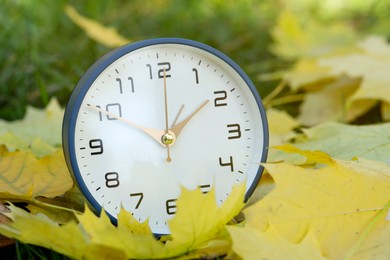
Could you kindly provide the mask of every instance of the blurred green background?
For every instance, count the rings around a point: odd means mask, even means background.
[[[116,28],[120,34],[134,41],[157,37],[183,37],[206,43],[222,51],[238,63],[249,75],[263,97],[279,83],[277,78],[265,80],[259,76],[270,74],[287,68],[291,62],[274,56],[269,50],[272,41],[271,32],[281,11],[289,10],[307,24],[314,20],[324,24],[337,20],[343,21],[361,34],[378,34],[390,37],[390,23],[388,17],[390,6],[390,0],[346,0],[342,1],[334,0],[315,1],[305,0],[278,0],[274,1],[256,0],[156,0],[152,1],[140,0],[86,1],[70,0],[0,0],[0,118],[11,120],[23,117],[27,104],[39,107],[45,106],[52,96],[56,96],[64,106],[73,88],[78,80],[91,64],[110,49],[92,40],[77,26],[69,18],[64,12],[65,5],[71,5],[81,14],[107,26]]]

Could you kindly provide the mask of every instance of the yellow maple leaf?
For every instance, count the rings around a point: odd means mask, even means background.
[[[311,233],[306,234],[302,240],[295,243],[289,241],[278,233],[274,225],[270,224],[264,232],[258,230],[248,224],[243,227],[235,226],[229,226],[227,227],[233,239],[233,250],[245,260],[272,259],[314,259],[318,260],[327,258],[322,255],[321,252],[320,246],[315,236]]]
[[[165,258],[181,256],[185,258],[212,256],[218,256],[224,254],[231,248],[228,237],[222,235],[226,222],[233,218],[243,207],[245,184],[234,187],[229,197],[220,207],[216,206],[214,191],[204,194],[199,190],[191,191],[183,190],[177,202],[177,214],[169,223],[171,234],[166,242],[158,241],[154,235],[146,230],[145,223],[138,223],[130,213],[121,212],[119,218],[120,222],[117,227],[111,224],[110,220],[103,210],[99,218],[86,207],[85,213],[76,215],[79,223],[70,222],[61,226],[49,219],[43,214],[33,215],[11,205],[11,213],[5,213],[13,221],[6,224],[0,224],[0,233],[19,240],[23,242],[47,247],[74,258],[82,259],[148,259]]]
[[[58,149],[53,153],[39,159],[30,151],[21,151],[9,152],[4,146],[0,146],[0,197],[8,199],[21,199],[30,200],[36,196],[54,197],[63,194],[72,187],[73,182],[66,167],[65,158],[64,160],[62,149]]]
[[[348,257],[353,257],[359,259],[370,259],[374,256],[383,257],[390,255],[390,248],[387,243],[390,239],[390,222],[385,220],[385,214],[390,208],[390,166],[383,164],[379,167],[375,167],[375,162],[364,160],[345,161],[334,159],[322,153],[301,150],[289,146],[280,148],[289,152],[298,153],[304,156],[313,163],[318,163],[311,167],[304,167],[294,166],[286,163],[266,164],[265,167],[276,183],[274,190],[262,200],[244,210],[248,225],[261,232],[265,232],[271,223],[277,232],[291,243],[298,243],[303,240],[309,230],[317,239],[321,250],[320,254],[331,259],[342,259]]]
[[[266,112],[267,113],[267,117],[270,135],[270,139],[269,142],[270,146],[280,145],[286,141],[294,136],[293,129],[299,126],[299,122],[290,116],[287,112],[279,110],[273,108],[269,108]],[[283,121],[283,124],[279,123]]]
[[[110,48],[113,48],[121,46],[130,42],[130,40],[122,36],[113,28],[109,28],[104,26],[100,23],[94,20],[85,17],[79,14],[73,7],[69,5],[65,7],[65,12],[68,16],[73,22],[84,30],[88,36],[97,42],[106,46]]]

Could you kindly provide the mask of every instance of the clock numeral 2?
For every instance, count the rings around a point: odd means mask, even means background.
[[[104,150],[103,149],[103,143],[101,139],[91,139],[89,142],[89,147],[94,150],[96,151],[91,152],[91,155],[97,155],[102,154]]]
[[[171,77],[171,75],[166,73],[168,72],[171,70],[171,66],[170,62],[160,62],[162,63],[157,63],[157,66],[164,67],[161,69],[159,69],[157,74],[158,76],[158,78],[164,78],[164,68],[166,74],[165,77],[167,78]],[[149,73],[150,79],[153,79],[152,65],[150,64],[146,64],[146,68],[147,66],[149,69]]]
[[[225,100],[227,99],[227,92],[223,90],[221,91],[215,91],[214,94],[218,96],[214,99],[214,106],[216,107],[223,106],[227,106],[227,104]]]
[[[222,162],[222,158],[220,156],[219,159],[219,165],[223,167],[230,167],[230,171],[232,172],[234,171],[233,158],[234,157],[230,156],[229,161],[230,162]]]
[[[119,174],[116,172],[109,172],[105,174],[105,183],[107,188],[115,188],[119,186],[120,185],[119,178]]]

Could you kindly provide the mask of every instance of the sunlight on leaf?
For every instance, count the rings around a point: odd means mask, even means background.
[[[100,23],[94,20],[85,17],[79,14],[73,7],[69,5],[65,7],[65,12],[72,21],[77,25],[84,30],[89,37],[99,43],[111,48],[119,47],[130,42],[130,40],[122,36],[118,33],[116,29],[106,27]]]
[[[265,167],[275,181],[276,185],[275,189],[261,201],[244,210],[248,225],[254,228],[259,232],[266,232],[267,228],[272,224],[277,232],[291,243],[298,243],[303,240],[309,229],[317,239],[321,249],[321,254],[332,259],[338,259],[346,257],[352,249],[352,256],[361,259],[370,259],[374,256],[382,256],[390,255],[390,248],[388,247],[390,222],[385,220],[385,214],[381,214],[390,200],[390,167],[386,164],[382,164],[378,167],[375,161],[355,159],[350,161],[335,160],[323,153],[319,156],[317,152],[299,150],[290,146],[279,147],[287,152],[298,153],[304,156],[312,163],[312,167],[304,167],[294,166],[286,163],[266,164]]]

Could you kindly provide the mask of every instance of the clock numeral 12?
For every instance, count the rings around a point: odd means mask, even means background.
[[[171,66],[170,62],[160,62],[162,63],[157,63],[157,66],[164,67],[161,69],[159,69],[157,74],[158,76],[158,78],[164,78],[164,68],[166,74],[165,77],[167,78],[171,77],[171,75],[166,73],[168,72],[171,70]],[[152,65],[150,64],[146,64],[146,68],[147,66],[149,69],[149,73],[150,79],[153,79]]]

